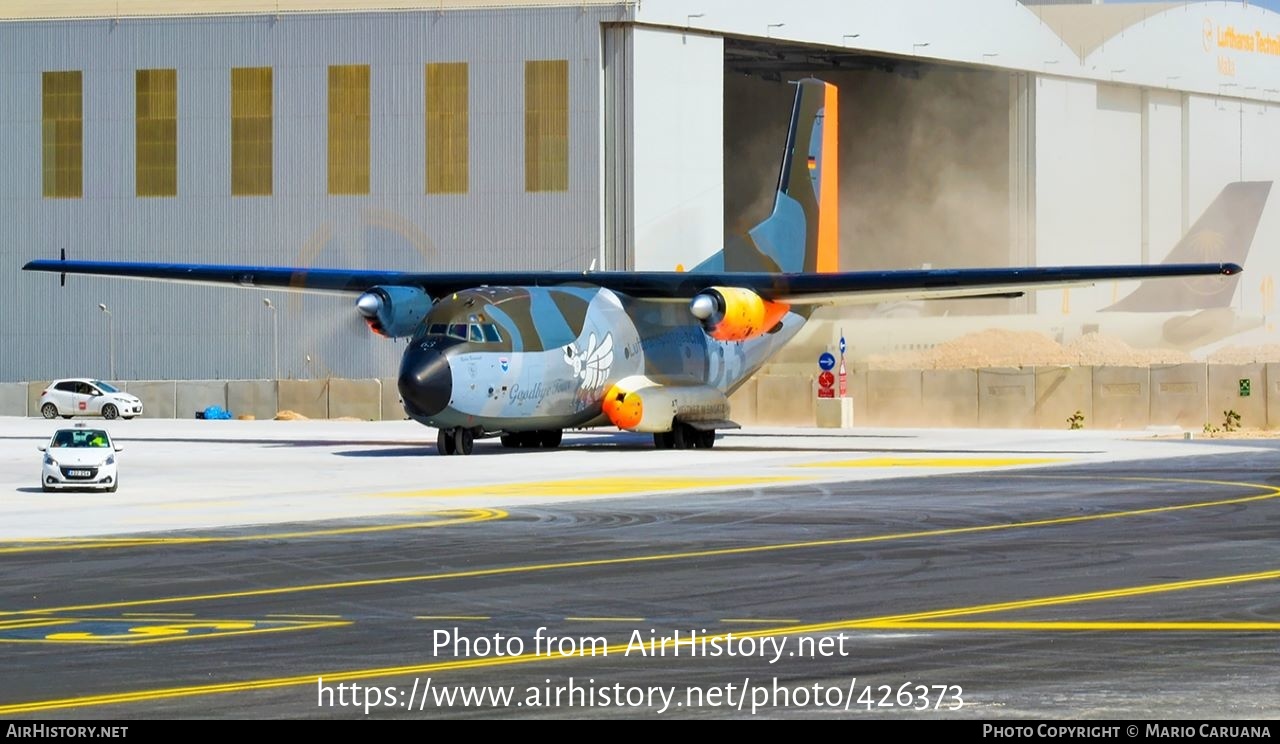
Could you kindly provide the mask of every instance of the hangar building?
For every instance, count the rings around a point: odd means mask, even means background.
[[[794,79],[814,74],[841,86],[842,269],[1157,262],[1227,182],[1280,177],[1280,15],[1235,1],[1097,5],[1026,4],[1007,0],[630,0],[506,0],[230,0],[226,1],[64,0],[7,2],[0,11],[0,225],[4,224],[0,380],[35,380],[80,374],[127,379],[266,378],[278,347],[281,377],[383,377],[394,374],[401,346],[368,333],[348,301],[332,297],[70,277],[18,271],[32,258],[163,261],[431,270],[542,269],[665,269],[692,265],[768,212]],[[1280,207],[1274,198],[1264,213],[1235,303],[1244,311],[1271,311],[1271,280],[1280,267]],[[971,302],[962,310],[1060,312],[1057,295]],[[1073,308],[1097,308],[1119,288],[1098,287],[1072,296]]]

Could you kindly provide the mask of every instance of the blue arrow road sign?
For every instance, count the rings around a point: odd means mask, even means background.
[[[833,369],[836,363],[835,357],[830,352],[825,352],[819,356],[818,362],[819,366],[822,370],[827,371]]]

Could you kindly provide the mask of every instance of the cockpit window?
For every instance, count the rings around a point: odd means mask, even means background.
[[[421,337],[447,337],[478,344],[503,343],[503,336],[496,324],[488,322],[471,322],[469,323],[432,323],[422,325]]]

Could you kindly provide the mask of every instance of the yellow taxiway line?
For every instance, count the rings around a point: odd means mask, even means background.
[[[443,527],[504,519],[510,515],[502,509],[477,508],[441,511],[432,514],[438,518],[425,521],[355,527],[347,527],[227,536],[89,538],[33,538],[4,541],[0,548],[0,554],[155,546],[190,545],[324,537]]]
[[[123,704],[314,685],[322,680],[326,684],[536,663],[550,663],[558,660],[579,658],[577,654],[561,655],[523,654],[497,657],[473,658],[399,666],[323,672],[291,676],[91,695],[0,705],[0,715],[17,715],[94,706]],[[733,633],[738,637],[755,637],[825,633],[843,630],[883,629],[887,627],[918,629],[926,626],[917,622],[933,618],[952,617],[987,613],[1005,610],[1071,604],[1269,580],[1280,578],[1280,570],[1121,588],[899,615],[850,619],[806,625],[791,625]],[[1202,630],[1201,625],[1228,630],[1274,631],[1280,629],[1280,623],[1166,623],[1164,630]],[[629,643],[609,645],[599,655],[623,656],[635,647]],[[1109,628],[1086,623],[1076,630],[1105,630]],[[649,655],[658,655],[657,641],[646,644]],[[725,633],[704,634],[704,640],[725,638]],[[1263,627],[1244,628],[1244,624]],[[973,625],[960,623],[968,629]]]
[[[1006,523],[874,535],[621,557],[518,565],[425,574],[286,586],[204,594],[60,606],[48,608],[0,612],[0,618],[41,614],[106,610],[314,592],[390,586],[437,581],[523,574],[592,567],[645,564],[714,557],[750,555],[823,547],[844,546],[960,535],[989,533],[1031,528],[1086,523],[1265,501],[1280,498],[1280,488],[1257,484],[1222,481],[1178,479],[1157,479],[1164,482],[1208,484],[1266,490],[1263,494],[1156,507]]]

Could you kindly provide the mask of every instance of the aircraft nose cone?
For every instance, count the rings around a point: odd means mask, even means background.
[[[452,387],[452,375],[447,357],[439,350],[410,347],[403,356],[398,380],[398,388],[403,401],[411,413],[422,416],[432,416],[445,409],[450,402]]]

